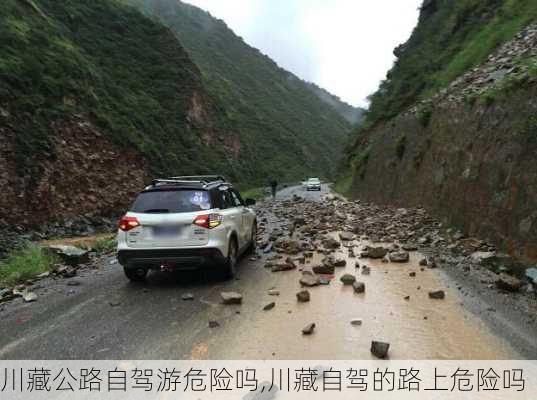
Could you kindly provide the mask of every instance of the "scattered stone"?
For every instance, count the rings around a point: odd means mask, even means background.
[[[264,312],[265,311],[268,311],[274,308],[276,304],[275,302],[272,302],[268,304],[263,307]]]
[[[316,326],[316,324],[315,323],[311,323],[307,325],[302,329],[302,333],[305,335],[311,335],[313,332]]]
[[[303,286],[311,287],[316,286],[320,284],[319,277],[314,276],[312,273],[308,273],[308,271],[304,271],[299,281]]]
[[[409,261],[409,253],[404,251],[396,251],[398,252],[393,252],[389,253],[389,259],[391,262],[400,263],[405,263]]]
[[[302,290],[296,294],[297,300],[299,302],[309,302],[310,300],[310,295],[309,291],[305,290]]]
[[[81,282],[77,280],[71,280],[67,282],[67,286],[80,286],[81,284]]]
[[[351,325],[356,326],[361,326],[362,324],[362,320],[360,319],[355,319],[350,321]]]
[[[374,259],[380,259],[385,257],[389,250],[383,247],[372,247],[367,249],[365,253],[367,258],[368,257]]]
[[[403,250],[408,251],[416,251],[418,248],[416,244],[412,243],[406,243],[401,246]]]
[[[276,272],[287,271],[291,270],[296,269],[296,265],[294,263],[290,263],[286,261],[287,262],[278,262],[280,263],[271,264],[271,268],[272,272]]]
[[[269,295],[272,296],[278,296],[280,295],[280,291],[279,291],[275,289],[270,289],[268,292]]]
[[[113,307],[117,307],[121,305],[121,302],[118,300],[113,300],[109,302],[109,305]]]
[[[442,290],[439,290],[435,291],[430,291],[428,294],[429,298],[434,299],[440,299],[440,300],[445,298],[445,292]]]
[[[242,302],[242,295],[236,292],[222,292],[221,295],[222,300],[223,304],[229,305],[236,304],[241,304]]]
[[[496,287],[499,289],[511,292],[517,292],[524,286],[524,282],[517,278],[503,273],[499,277],[495,282]]]
[[[343,241],[352,241],[354,238],[354,234],[351,232],[341,232],[339,235],[340,239]]]
[[[26,292],[22,294],[22,296],[23,300],[28,303],[36,301],[38,297],[34,292]]]
[[[409,273],[409,276],[412,277],[416,277],[416,273],[417,272],[413,271]]]
[[[365,291],[365,283],[363,282],[355,281],[353,284],[354,292],[357,293],[364,293]]]
[[[419,262],[419,265],[422,266],[427,266],[428,262],[426,258],[422,258]]]
[[[343,274],[345,275],[341,276],[340,281],[345,285],[351,285],[356,281],[356,277],[354,275],[350,274]]]
[[[361,273],[363,275],[370,275],[371,268],[367,266],[364,265],[362,270]]]
[[[389,343],[382,342],[376,341],[372,341],[370,350],[373,355],[378,358],[383,359],[387,357],[390,345]]]
[[[186,293],[182,295],[182,300],[185,301],[190,301],[194,300],[194,295],[191,293]]]
[[[340,248],[341,245],[340,242],[335,239],[331,238],[327,238],[322,241],[323,246],[327,249],[331,249],[334,250]]]
[[[410,299],[410,295],[409,297],[408,295],[404,297],[404,300],[409,301]]]
[[[50,274],[50,272],[46,271],[48,272],[44,272],[36,276],[37,279],[43,279],[49,276]]]
[[[216,328],[220,326],[219,322],[218,321],[211,320],[208,324],[209,328]]]
[[[332,265],[323,265],[325,264],[321,265],[313,266],[312,269],[314,273],[319,274],[333,275],[335,271],[335,267]]]

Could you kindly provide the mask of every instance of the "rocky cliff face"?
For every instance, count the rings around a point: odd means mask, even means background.
[[[352,152],[351,163],[353,174],[352,195],[357,197],[404,206],[423,205],[448,224],[461,228],[465,233],[486,238],[523,261],[537,262],[537,164],[534,159],[537,152],[537,79],[536,68],[537,25],[533,24],[488,57],[487,61],[462,76],[431,99],[417,103],[414,107],[390,121],[377,124],[358,139]]]

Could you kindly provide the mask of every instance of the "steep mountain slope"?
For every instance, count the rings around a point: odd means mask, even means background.
[[[0,201],[0,226],[42,226],[49,222],[70,220],[81,216],[88,218],[119,212],[131,201],[133,194],[153,175],[219,172],[242,184],[264,184],[271,175],[283,180],[297,179],[309,173],[329,174],[336,164],[339,150],[350,125],[342,118],[303,87],[299,81],[282,86],[279,82],[286,73],[255,50],[247,47],[224,26],[216,37],[236,48],[240,71],[234,71],[228,58],[218,49],[223,45],[213,38],[203,57],[217,60],[227,67],[210,80],[194,61],[171,30],[119,0],[66,1],[46,0],[4,0],[0,9],[0,181],[4,189]],[[185,42],[192,44],[208,38],[185,36]]]
[[[331,175],[337,165],[350,125],[336,110],[329,106],[310,90],[310,86],[292,74],[280,68],[270,59],[248,45],[228,28],[224,22],[199,9],[176,0],[126,0],[158,18],[173,29],[199,66],[210,95],[221,107],[223,122],[241,137],[241,153],[250,156],[252,169],[250,180],[256,180],[256,175],[267,177],[274,176],[281,180],[291,180],[303,175],[317,174],[327,177]],[[267,179],[256,181],[262,183]]]
[[[461,1],[425,0],[419,23],[409,41],[395,50],[400,58],[373,98],[371,108],[366,117],[366,123],[347,152],[347,176],[339,186],[355,197],[404,206],[423,205],[449,225],[458,227],[468,234],[483,237],[522,260],[532,262],[537,260],[537,165],[534,160],[537,149],[537,129],[535,96],[537,92],[537,22],[537,9],[533,1],[525,0],[498,1],[488,0]]]
[[[355,107],[343,101],[338,97],[330,93],[324,89],[312,83],[309,83],[309,88],[323,101],[331,106],[340,114],[350,123],[355,127],[361,125],[365,111],[365,109],[359,107]]]

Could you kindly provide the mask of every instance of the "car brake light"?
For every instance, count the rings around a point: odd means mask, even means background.
[[[137,227],[141,225],[136,217],[131,217],[125,216],[123,217],[122,217],[119,223],[119,228],[123,231],[128,231]]]
[[[208,214],[204,215],[198,215],[192,223],[196,225],[207,229],[211,229],[216,227],[220,225],[221,224],[223,219],[222,215],[218,214]]]

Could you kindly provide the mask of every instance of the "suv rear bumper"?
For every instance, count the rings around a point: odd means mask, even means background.
[[[200,267],[220,264],[224,263],[226,259],[218,248],[201,248],[199,249],[159,249],[137,250],[119,250],[117,256],[119,263],[126,268],[138,268],[159,269],[164,265],[168,266],[175,269],[195,269]]]

